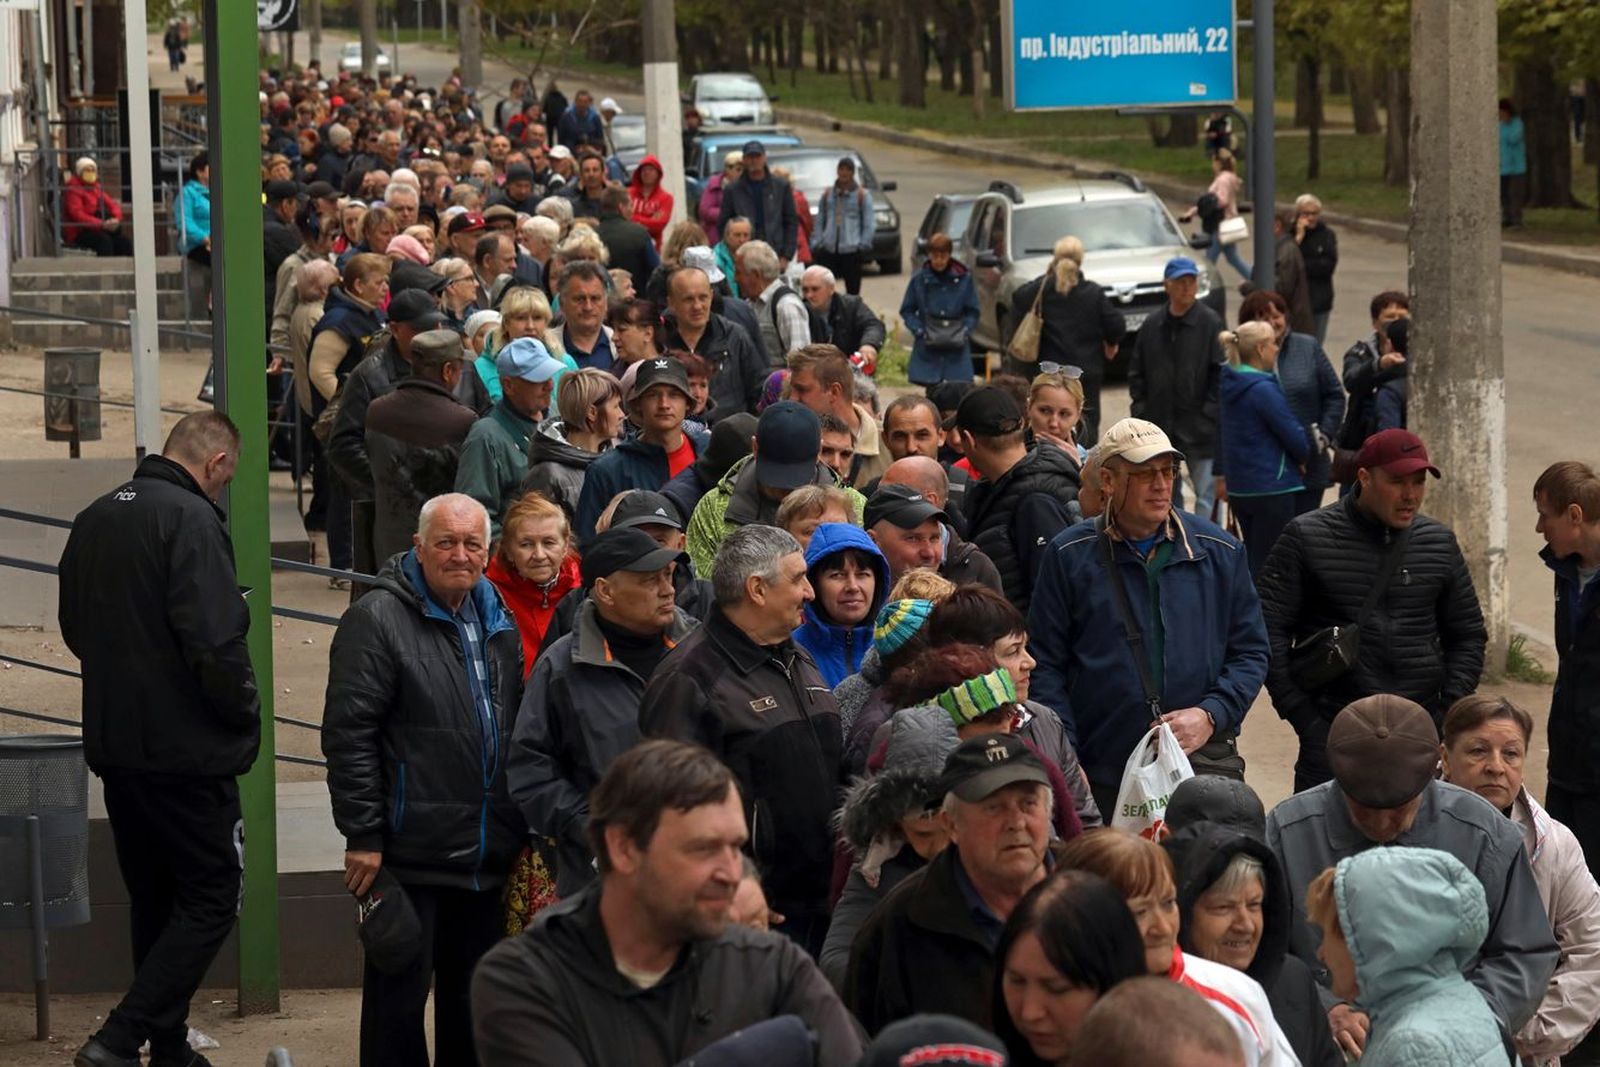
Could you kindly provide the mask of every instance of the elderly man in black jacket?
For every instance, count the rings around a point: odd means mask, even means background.
[[[184,416],[172,430],[160,455],[144,458],[131,479],[78,514],[59,567],[59,618],[62,636],[81,664],[83,739],[88,767],[103,780],[105,803],[130,904],[135,977],[125,997],[78,1053],[76,1062],[107,1067],[139,1067],[139,1047],[149,1040],[152,1065],[189,1065],[186,1019],[190,1000],[234,923],[242,873],[242,818],[236,777],[249,770],[258,754],[261,706],[246,641],[250,617],[238,587],[224,515],[213,501],[233,477],[239,452],[239,432],[224,414],[208,411]]]
[[[803,1053],[766,1062],[857,1063],[862,1047],[855,1024],[823,976],[800,948],[779,935],[735,925],[730,920],[750,837],[741,785],[726,766],[700,746],[659,739],[639,744],[617,758],[590,797],[588,837],[599,867],[599,881],[549,909],[524,934],[503,941],[485,956],[473,980],[472,1006],[479,1061],[490,1066],[528,1063],[672,1067],[737,1032],[772,1025],[778,1016],[798,1016],[801,1024],[788,1031]]]
[[[766,149],[760,140],[751,140],[743,146],[744,171],[738,179],[724,185],[720,218],[744,217],[752,221],[754,239],[763,240],[777,252],[784,269],[796,254],[799,221],[792,191],[787,181],[772,174],[767,165]]]
[[[827,267],[813,266],[804,271],[801,281],[801,294],[813,312],[813,343],[830,343],[852,357],[852,362],[865,373],[871,374],[886,337],[883,320],[868,306],[862,297],[836,292],[836,277]],[[825,335],[817,337],[816,326],[819,315],[826,327]]]
[[[1271,551],[1257,582],[1271,649],[1267,686],[1278,714],[1294,727],[1300,739],[1294,790],[1302,792],[1331,778],[1325,747],[1329,725],[1344,705],[1378,692],[1399,695],[1424,706],[1438,724],[1452,702],[1477,690],[1484,663],[1487,629],[1464,557],[1450,528],[1420,514],[1428,475],[1439,477],[1420,438],[1406,430],[1387,430],[1370,437],[1359,452],[1357,490],[1336,503],[1293,519]],[[1360,631],[1353,662],[1343,671],[1324,670],[1333,626],[1347,637],[1352,626]]]
[[[1187,255],[1170,259],[1163,274],[1168,302],[1146,318],[1136,337],[1128,368],[1130,415],[1157,424],[1184,458],[1196,494],[1192,509],[1195,514],[1209,519],[1214,497],[1212,467],[1217,452],[1220,368],[1227,361],[1218,338],[1224,324],[1217,314],[1197,300],[1199,267]],[[1183,507],[1181,483],[1173,485],[1173,506]]]
[[[414,549],[388,559],[369,594],[346,611],[332,641],[321,739],[335,824],[345,839],[345,888],[369,905],[376,880],[382,899],[402,890],[414,906],[421,927],[412,964],[386,971],[369,956],[365,966],[360,1030],[361,1067],[429,1061],[423,1020],[431,984],[434,988],[436,1063],[474,1063],[467,987],[475,964],[502,935],[501,886],[527,832],[507,789],[504,766],[522,690],[522,645],[516,624],[483,573],[489,559],[489,517],[481,504],[459,493],[431,498],[421,509]]]
[[[512,792],[532,832],[555,840],[557,893],[565,899],[592,881],[594,870],[587,834],[589,795],[616,758],[639,741],[639,705],[645,686],[666,654],[699,623],[675,605],[675,569],[690,566],[683,550],[662,547],[650,534],[633,526],[609,529],[596,537],[582,556],[584,592],[571,631],[543,650],[526,686],[506,771]]]
[[[708,275],[697,267],[679,267],[668,278],[668,314],[664,319],[664,339],[667,350],[680,349],[704,356],[715,368],[709,389],[713,404],[709,416],[714,423],[738,412],[754,412],[762,394],[770,368],[759,338],[753,337],[742,327],[712,311],[713,291]]]
[[[800,546],[790,534],[775,527],[751,524],[730,532],[717,551],[712,578],[717,603],[706,620],[663,660],[641,698],[639,727],[643,736],[695,741],[708,747],[735,771],[750,827],[751,852],[763,875],[771,906],[787,920],[778,928],[816,955],[826,932],[833,847],[831,816],[839,800],[842,735],[837,705],[810,655],[791,639],[813,594]]]

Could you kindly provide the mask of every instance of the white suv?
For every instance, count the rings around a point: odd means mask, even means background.
[[[1165,299],[1163,280],[1165,263],[1176,255],[1196,255],[1194,250],[1210,242],[1205,235],[1186,236],[1162,200],[1134,176],[1109,171],[1102,176],[1024,195],[1009,183],[997,181],[977,201],[956,251],[973,272],[981,308],[980,323],[972,338],[975,348],[1001,352],[1023,310],[1011,306],[1014,292],[1046,271],[1057,239],[1075,235],[1085,244],[1084,276],[1102,286],[1125,317],[1130,337]],[[1217,269],[1198,257],[1201,267],[1199,299],[1226,319],[1226,295]]]

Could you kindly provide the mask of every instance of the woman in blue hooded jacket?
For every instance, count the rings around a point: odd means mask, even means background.
[[[1236,331],[1223,331],[1221,340],[1230,362],[1222,370],[1220,385],[1220,420],[1221,452],[1227,479],[1227,499],[1240,521],[1251,575],[1257,575],[1273,544],[1296,513],[1298,495],[1304,487],[1303,468],[1313,449],[1309,431],[1295,416],[1274,372],[1280,344],[1270,323],[1258,321],[1241,324]]]
[[[1481,992],[1461,974],[1477,954],[1490,928],[1483,884],[1458,859],[1442,851],[1405,847],[1374,848],[1346,859],[1311,882],[1306,893],[1307,917],[1323,930],[1318,955],[1330,970],[1334,996],[1360,1004],[1372,1026],[1360,1059],[1362,1067],[1507,1067],[1514,1061],[1497,1019]]]
[[[858,671],[863,656],[872,643],[874,622],[889,589],[888,563],[870,537],[858,526],[840,523],[819,524],[804,555],[815,598],[804,606],[805,621],[794,632],[794,640],[812,656],[826,684],[831,687]]]
[[[952,257],[953,243],[945,234],[934,234],[927,243],[928,260],[911,278],[899,312],[915,342],[908,366],[908,378],[913,384],[927,386],[946,380],[973,381],[970,335],[979,323],[980,311],[974,280],[966,266]]]

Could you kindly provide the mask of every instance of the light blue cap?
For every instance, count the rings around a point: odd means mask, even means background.
[[[515,378],[534,383],[544,383],[552,380],[565,369],[565,365],[550,355],[543,343],[534,338],[519,338],[502,347],[496,355],[496,367],[502,378]]]

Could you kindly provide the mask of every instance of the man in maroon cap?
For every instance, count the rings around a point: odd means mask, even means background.
[[[1337,502],[1293,519],[1272,549],[1257,582],[1271,648],[1267,687],[1277,712],[1295,728],[1301,742],[1294,787],[1299,792],[1330,779],[1326,743],[1329,723],[1345,704],[1375,693],[1397,694],[1424,706],[1437,724],[1451,702],[1476,690],[1483,666],[1487,630],[1463,555],[1450,528],[1420,514],[1428,476],[1440,477],[1420,437],[1405,429],[1388,429],[1368,437],[1359,452],[1356,490]]]

